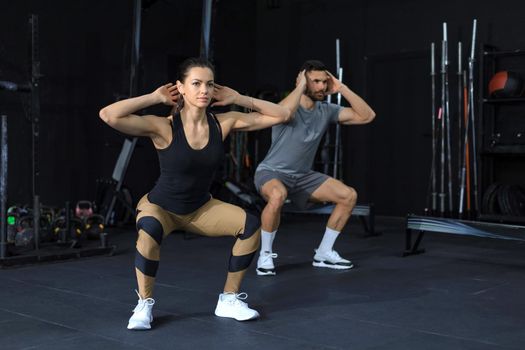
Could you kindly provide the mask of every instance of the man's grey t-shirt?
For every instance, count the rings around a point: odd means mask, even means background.
[[[325,102],[316,101],[313,110],[308,110],[299,106],[293,118],[290,122],[273,126],[272,131],[272,144],[265,158],[258,166],[257,171],[262,170],[268,170],[277,171],[289,174],[305,174],[311,170],[318,146],[329,124],[337,122],[341,106]]]

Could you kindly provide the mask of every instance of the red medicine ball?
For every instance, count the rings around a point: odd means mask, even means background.
[[[509,71],[499,71],[492,77],[489,83],[489,95],[492,97],[497,98],[518,97],[522,95],[523,91],[523,81],[517,73]]]

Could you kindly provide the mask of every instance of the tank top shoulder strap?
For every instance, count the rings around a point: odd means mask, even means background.
[[[208,115],[212,117],[212,118],[215,122],[220,136],[221,141],[223,139],[222,130],[220,123],[218,119],[213,112],[208,112]]]
[[[171,124],[172,132],[174,135],[178,129],[182,126],[182,120],[181,122],[180,112],[177,112],[172,114],[172,120]]]

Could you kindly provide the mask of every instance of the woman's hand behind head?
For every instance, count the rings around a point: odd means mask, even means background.
[[[171,83],[168,83],[156,89],[153,93],[159,99],[160,103],[171,106],[175,106],[180,96],[177,86]]]
[[[237,91],[226,86],[222,86],[217,84],[215,84],[214,93],[213,92],[213,97],[216,101],[211,105],[214,106],[224,106],[232,104],[234,104],[239,94]]]

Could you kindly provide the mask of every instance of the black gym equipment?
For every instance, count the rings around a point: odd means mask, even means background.
[[[525,189],[518,185],[512,184],[506,184],[499,182],[495,182],[488,186],[483,195],[482,202],[482,209],[485,214],[489,216],[499,216],[503,215],[508,216],[510,221],[512,221],[512,217],[516,218],[525,216]]]
[[[104,231],[105,226],[104,225],[104,216],[97,214],[93,214],[92,216],[88,217],[84,220],[84,226],[83,228],[86,239],[99,239]]]
[[[451,127],[449,85],[449,55],[448,44],[447,23],[443,22],[443,36],[441,48],[441,84],[440,92],[441,104],[437,110],[436,95],[436,62],[435,43],[431,42],[431,60],[430,68],[432,101],[431,108],[432,134],[432,157],[429,184],[429,207],[427,209],[431,215],[448,216],[453,210],[454,203],[453,198],[451,143]]]
[[[508,224],[512,223],[522,223],[525,212],[525,189],[515,184],[493,183],[488,186],[480,202],[478,198],[477,171],[478,150],[476,146],[477,127],[475,118],[474,77],[475,50],[477,21],[473,20],[471,52],[468,61],[468,86],[464,77],[463,94],[458,90],[458,105],[462,102],[465,110],[463,134],[459,133],[463,141],[460,153],[462,159],[461,166],[459,206],[458,211],[459,218],[463,217],[464,205],[467,201],[467,210],[471,209],[468,204],[471,194],[469,189],[470,179],[472,179],[474,209],[471,213],[478,221],[451,219],[439,217],[408,215],[406,223],[405,249],[403,256],[418,254],[425,252],[419,246],[426,232],[435,232],[519,241],[525,241],[525,226]],[[522,93],[523,86],[516,75],[499,72],[492,78],[489,88],[490,97],[515,97]],[[438,164],[434,162],[436,156],[434,136],[433,143],[431,179],[431,192],[435,199],[434,181],[436,181]],[[444,144],[442,135],[441,160],[441,188],[443,193],[444,173]],[[461,57],[458,69],[458,89],[461,89],[460,78],[466,76],[465,72],[461,74]],[[434,71],[434,56],[432,48],[431,69],[431,75]],[[434,123],[435,114],[433,110],[433,136],[437,134]],[[433,199],[431,214],[435,214],[436,205]],[[419,234],[413,242],[412,232],[417,230]],[[504,224],[497,218],[503,215],[507,217]],[[443,106],[437,119],[442,118]],[[435,84],[433,82],[432,89],[434,97]],[[458,106],[460,118],[462,108]],[[480,215],[479,205],[484,214]],[[459,56],[461,56],[461,46],[459,46]],[[444,210],[440,210],[440,214],[444,215]],[[469,176],[469,168],[473,169]]]
[[[88,239],[99,239],[101,234],[104,230],[105,225],[104,224],[105,219],[104,216],[95,213],[95,209],[92,202],[84,200],[77,202],[75,209],[75,215],[76,219],[80,221],[80,228],[82,236]]]
[[[461,219],[463,216],[464,202],[467,202],[467,209],[469,209],[468,204],[470,197],[470,192],[469,188],[470,180],[468,176],[472,167],[472,176],[474,203],[474,207],[473,214],[478,216],[479,212],[478,187],[478,175],[477,171],[478,165],[478,152],[476,144],[476,139],[477,135],[476,130],[475,105],[474,98],[474,74],[475,52],[477,25],[477,20],[473,20],[473,26],[471,48],[470,55],[468,61],[468,91],[466,101],[466,114],[464,132],[463,148],[462,153],[462,162],[460,184],[460,191],[458,215]],[[470,215],[473,213],[467,213]]]
[[[407,256],[424,253],[426,249],[418,249],[425,232],[430,232],[454,234],[459,235],[474,236],[486,238],[509,240],[525,242],[525,226],[490,223],[486,222],[457,220],[441,218],[424,217],[413,215],[408,215],[406,223],[405,250],[403,256]],[[415,241],[412,240],[412,231],[418,231],[419,233]]]
[[[7,255],[8,233],[8,224],[14,224],[15,218],[13,217],[9,218],[7,211],[7,182],[8,174],[7,170],[8,164],[7,159],[8,161],[7,122],[7,115],[1,115],[0,134],[0,205],[0,259],[4,259]]]
[[[16,247],[22,247],[26,248],[33,249],[35,244],[35,237],[33,223],[33,216],[26,216],[19,219],[17,223],[16,231],[14,239],[14,243]]]
[[[431,70],[430,74],[431,78],[431,110],[432,132],[432,158],[431,167],[429,189],[430,187],[430,201],[429,206],[431,210],[431,214],[437,214],[437,191],[436,193],[437,185],[437,171],[438,167],[436,166],[437,152],[437,140],[438,124],[436,118],[436,87],[435,54],[435,44],[433,41],[431,44]]]
[[[40,109],[39,80],[41,76],[38,45],[39,33],[38,16],[30,15],[28,23],[30,32],[30,44],[31,82],[26,86],[4,81],[0,82],[0,89],[18,92],[29,92],[31,96],[31,112],[30,116],[32,131],[32,183],[31,187],[33,200],[32,208],[24,208],[24,210],[13,210],[8,213],[7,204],[7,185],[8,149],[7,116],[1,115],[0,184],[1,209],[0,218],[1,223],[0,238],[0,267],[10,266],[45,261],[49,261],[104,254],[113,254],[116,247],[107,245],[107,236],[101,233],[100,246],[87,246],[80,249],[79,240],[83,228],[78,232],[74,223],[67,219],[69,215],[69,210],[66,206],[64,222],[65,229],[70,230],[74,228],[73,233],[66,234],[59,229],[60,237],[55,238],[58,243],[47,243],[53,240],[52,230],[60,226],[52,210],[45,207],[41,207],[38,192],[38,153]]]
[[[104,224],[107,226],[118,226],[129,221],[130,218],[134,215],[134,211],[131,194],[128,188],[123,185],[125,173],[130,160],[133,146],[133,142],[125,138],[121,152],[114,168],[113,174],[111,179],[97,179],[96,199],[95,201],[99,209],[99,213],[104,217]]]
[[[462,68],[462,47],[461,42],[458,43],[457,96],[457,111],[456,122],[450,112],[449,73],[449,45],[447,35],[447,24],[443,22],[443,36],[441,58],[441,87],[437,92],[436,79],[436,56],[434,43],[431,44],[431,83],[432,103],[431,107],[432,125],[432,155],[429,188],[429,195],[427,213],[431,215],[438,215],[442,217],[453,217],[474,216],[479,214],[478,185],[478,158],[479,154],[476,143],[477,131],[475,112],[474,85],[474,72],[477,25],[477,20],[473,19],[472,39],[468,64],[468,75]],[[453,136],[450,129],[456,123],[458,132],[457,139],[458,150],[451,150]],[[457,172],[452,170],[452,157],[453,153],[457,158],[458,167]],[[436,96],[439,92],[441,99],[441,105],[437,107]],[[469,205],[473,196],[473,208]],[[454,204],[456,199],[460,199],[458,205]],[[467,213],[463,212],[466,205]],[[454,184],[457,178],[458,186]]]

